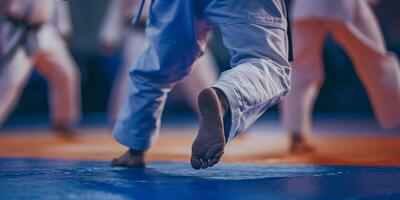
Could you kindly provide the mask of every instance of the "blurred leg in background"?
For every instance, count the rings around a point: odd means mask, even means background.
[[[306,152],[311,149],[307,142],[306,136],[311,133],[313,106],[324,78],[323,71],[322,50],[324,40],[328,33],[332,34],[334,38],[345,50],[352,60],[358,74],[368,93],[375,115],[383,128],[395,128],[400,126],[400,69],[397,58],[391,53],[387,52],[382,34],[375,16],[367,1],[358,0],[354,1],[334,1],[324,0],[320,1],[309,0],[305,1],[295,1],[293,8],[295,58],[292,76],[293,82],[292,88],[282,106],[283,127],[291,136],[291,153]]]
[[[28,81],[32,71],[33,67],[28,57],[23,49],[19,48],[16,52],[14,56],[8,61],[6,65],[2,66],[0,70],[0,88],[1,92],[0,97],[0,125],[4,123],[16,106],[23,90]]]
[[[311,151],[312,147],[308,143],[306,138],[309,137],[311,130],[312,122],[312,114],[314,103],[318,95],[321,86],[324,80],[324,69],[322,57],[324,40],[327,35],[327,31],[322,24],[322,23],[316,20],[312,21],[295,21],[293,24],[294,60],[292,74],[292,82],[291,89],[286,97],[283,101],[281,107],[281,112],[283,121],[283,125],[286,131],[290,133],[290,152],[307,151]]]
[[[183,92],[184,97],[190,106],[192,110],[198,113],[197,102],[197,98],[200,92],[204,89],[213,85],[218,78],[218,68],[214,58],[210,49],[206,49],[203,56],[196,60],[193,65],[191,73],[179,83],[176,86],[178,90]]]
[[[382,127],[386,129],[400,128],[400,67],[398,59],[396,55],[386,50],[386,45],[376,18],[373,13],[372,9],[365,3],[360,3],[359,7],[360,11],[354,17],[352,22],[346,23],[327,22],[327,25],[334,38],[346,51],[352,60],[356,71],[366,90],[370,100],[375,116]]]
[[[38,36],[41,48],[33,55],[33,63],[41,75],[48,81],[49,87],[49,98],[52,123],[55,131],[64,132],[68,132],[73,131],[72,127],[79,121],[81,109],[80,102],[80,73],[76,64],[67,49],[66,45],[61,36],[57,31],[54,26],[50,25],[48,26],[43,26],[41,31]]]

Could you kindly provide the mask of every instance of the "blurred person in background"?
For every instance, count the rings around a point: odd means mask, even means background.
[[[388,52],[378,23],[370,4],[376,4],[380,1],[354,0],[294,0],[292,10],[294,53],[294,59],[292,77],[292,87],[288,95],[283,101],[281,109],[284,129],[290,134],[290,152],[295,153],[309,152],[314,149],[306,139],[311,132],[312,122],[312,110],[320,88],[324,80],[324,68],[322,56],[324,41],[328,35],[332,35],[334,39],[346,52],[350,57],[357,73],[367,91],[375,115],[382,127],[387,129],[400,127],[400,69],[397,57],[392,53]]]
[[[129,79],[129,72],[136,57],[147,47],[148,43],[145,33],[145,29],[149,8],[150,1],[147,1],[144,9],[138,24],[133,25],[132,20],[136,14],[141,2],[140,0],[110,0],[107,13],[100,33],[100,38],[102,45],[102,51],[106,54],[110,54],[114,50],[122,43],[122,65],[118,71],[112,90],[109,101],[108,112],[109,117],[112,123],[116,122],[117,115],[124,99]],[[197,111],[197,97],[201,90],[212,85],[218,76],[217,68],[211,53],[208,49],[206,52],[194,65],[192,73],[177,85],[177,89],[183,93],[182,97],[186,98],[189,104],[193,110]]]
[[[1,49],[0,82],[0,125],[4,122],[16,106],[23,90],[27,83],[33,69],[37,69],[42,76],[48,81],[49,87],[49,99],[51,111],[52,127],[57,133],[66,134],[73,133],[73,126],[77,123],[80,118],[80,72],[76,64],[68,51],[66,41],[70,36],[72,28],[70,23],[69,8],[67,2],[59,0],[3,0],[1,3],[1,14],[4,18],[1,28],[1,38],[0,45]]]

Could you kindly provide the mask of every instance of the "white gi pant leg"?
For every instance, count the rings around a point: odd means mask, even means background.
[[[146,47],[149,44],[146,37],[144,31],[138,30],[128,30],[125,37],[123,48],[123,52],[122,65],[118,71],[113,84],[110,98],[108,108],[108,114],[111,121],[114,122],[116,121],[118,113],[124,100],[129,82],[129,70],[132,66],[133,62]]]
[[[224,43],[232,55],[231,65],[233,69],[224,72],[213,87],[221,89],[225,94],[229,101],[231,112],[231,118],[224,120],[225,124],[229,129],[224,130],[229,132],[228,140],[230,140],[244,131],[258,119],[267,109],[280,101],[288,92],[290,85],[290,81],[289,77],[290,71],[290,66],[287,60],[287,42],[286,31],[279,28],[275,28],[251,24],[233,24],[231,25],[220,25],[223,37]],[[238,39],[238,35],[243,36]]]
[[[294,61],[291,77],[292,84],[291,89],[288,94],[282,102],[281,108],[281,113],[282,123],[285,130],[291,133],[297,132],[306,134],[310,133],[312,118],[312,112],[315,100],[319,92],[321,86],[324,80],[323,48],[324,42],[328,32],[323,23],[316,20],[309,20],[305,21],[295,21],[293,24]]]
[[[282,107],[283,127],[289,132],[294,132],[309,133],[311,124],[311,116],[313,105],[323,79],[323,69],[322,52],[323,40],[327,33],[331,33],[336,41],[342,46],[352,59],[355,69],[367,91],[375,114],[382,127],[387,128],[400,127],[400,69],[397,58],[386,50],[385,44],[377,21],[370,8],[365,4],[358,4],[363,6],[355,16],[353,21],[345,23],[341,21],[314,18],[298,20],[294,22],[294,43],[295,57],[292,78],[293,83],[292,88],[284,102]]]
[[[289,76],[290,68],[287,59],[288,48],[283,6],[281,1],[233,1],[229,3],[215,0],[208,3],[205,15],[220,27],[224,38],[224,43],[232,55],[232,69],[224,73],[214,86],[222,90],[229,99],[231,116],[226,119],[227,133],[230,140],[250,126],[266,109],[275,103],[286,94],[289,88]],[[150,42],[150,46],[136,61],[130,73],[129,93],[123,106],[113,132],[114,138],[120,143],[133,149],[140,150],[147,150],[159,132],[161,116],[167,96],[173,85],[187,75],[193,62],[200,56],[204,45],[207,33],[210,27],[197,18],[197,14],[202,12],[196,9],[194,4],[200,4],[206,1],[154,1],[151,10],[147,31]],[[241,17],[235,19],[232,14]]]
[[[7,118],[14,109],[17,104],[21,94],[27,82],[33,68],[28,57],[22,48],[19,48],[14,55],[6,65],[2,68],[0,68],[0,121],[1,126]]]
[[[145,49],[148,44],[148,41],[143,31],[138,30],[129,30],[127,38],[124,42],[123,53],[123,65],[118,71],[113,85],[108,108],[109,117],[112,122],[116,121],[118,113],[124,100],[129,80],[129,70],[136,57]],[[217,78],[217,74],[216,65],[210,52],[206,51],[205,54],[196,61],[190,74],[178,84],[178,89],[182,90],[186,99],[193,110],[197,111],[197,97],[201,90],[212,85]]]
[[[351,58],[354,64],[355,69],[365,88],[369,97],[375,115],[379,122],[383,128],[396,128],[400,127],[400,66],[397,57],[392,53],[388,52],[378,23],[371,9],[365,4],[360,4],[365,7],[362,13],[358,13],[353,22],[344,24],[332,22],[327,24],[337,42],[342,46]]]
[[[161,117],[168,93],[176,82],[184,78],[190,72],[190,67],[196,58],[201,55],[201,50],[200,43],[197,37],[196,27],[193,9],[192,1],[154,1],[152,6],[146,31],[150,43],[148,48],[136,59],[134,64],[130,71],[130,76],[127,95],[124,103],[121,109],[113,131],[113,137],[120,143],[133,149],[140,150],[145,150],[149,148],[159,133]]]
[[[78,68],[60,35],[57,31],[54,26],[49,24],[42,27],[38,34],[39,48],[32,56],[33,62],[40,74],[48,81],[49,87],[49,98],[52,123],[55,125],[74,125],[80,118],[81,111],[80,96],[80,73]]]

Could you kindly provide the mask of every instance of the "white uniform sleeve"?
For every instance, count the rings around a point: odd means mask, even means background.
[[[115,44],[119,42],[120,37],[122,33],[124,20],[122,9],[122,1],[120,0],[110,0],[109,5],[100,33],[100,40],[104,43]]]
[[[29,23],[34,24],[41,24],[45,23],[50,22],[53,16],[54,7],[53,6],[54,0],[8,0],[5,4],[5,13],[8,15],[18,19],[23,19],[28,21]]]
[[[41,24],[51,22],[52,18],[53,20],[54,12],[54,0],[24,0],[27,1],[34,1],[34,3],[32,5],[32,10],[30,14],[29,19],[30,23],[36,23]]]
[[[66,1],[58,0],[54,0],[56,1],[55,6],[55,22],[54,22],[59,32],[63,35],[70,35],[72,32],[72,27],[71,20],[69,3]]]
[[[24,13],[27,13],[28,11],[27,4],[28,6],[28,1],[24,0],[15,0],[13,1],[9,0],[4,2],[4,7],[6,15],[11,16],[18,19],[22,19],[24,15]]]

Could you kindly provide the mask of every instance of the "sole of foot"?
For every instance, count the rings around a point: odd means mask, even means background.
[[[124,167],[139,168],[143,168],[146,166],[145,159],[145,153],[143,152],[133,150],[129,150],[117,158],[113,159],[111,165],[114,167]]]
[[[200,124],[198,133],[192,145],[192,152],[190,161],[193,168],[197,170],[200,169],[204,169],[212,166],[219,162],[220,159],[224,152],[225,141],[223,120],[224,112],[221,102],[218,97],[216,89],[211,88],[207,88],[200,93],[198,97],[198,107],[200,115]]]

